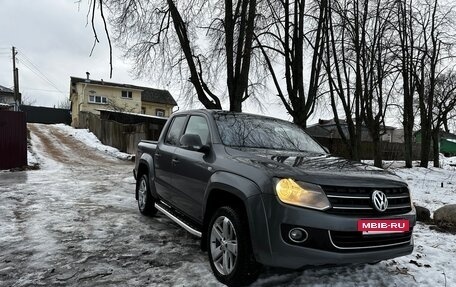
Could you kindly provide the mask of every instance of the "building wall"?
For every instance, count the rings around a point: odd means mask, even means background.
[[[172,112],[173,106],[164,104],[153,103],[149,102],[142,102],[142,106],[141,113],[145,113],[144,114],[156,116],[156,110],[159,109],[164,110],[165,114],[164,117],[168,117],[170,116]]]
[[[72,87],[72,94],[70,98],[72,103],[72,126],[79,126],[79,112],[83,111],[86,112],[90,112],[98,115],[100,113],[96,110],[102,109],[117,110],[126,112],[139,113],[141,112],[141,90],[133,89],[127,89],[120,87],[115,87],[95,85],[88,83],[77,83],[76,87]],[[89,96],[101,96],[107,98],[106,103],[93,103],[89,102]],[[122,98],[122,91],[126,90],[132,92],[132,98]]]
[[[14,104],[15,103],[14,94],[0,94],[0,103],[10,104]]]

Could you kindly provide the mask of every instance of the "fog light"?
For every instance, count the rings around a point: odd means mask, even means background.
[[[300,228],[294,228],[290,230],[288,235],[289,235],[290,240],[296,243],[301,243],[307,240],[308,236],[308,234],[304,229]]]

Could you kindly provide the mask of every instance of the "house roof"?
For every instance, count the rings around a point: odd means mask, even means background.
[[[145,102],[150,102],[155,103],[166,104],[174,106],[178,106],[176,102],[172,96],[169,91],[147,87],[118,83],[94,80],[91,79],[87,80],[86,78],[70,77],[72,84],[79,83],[88,83],[96,85],[116,87],[128,89],[136,89],[141,90],[141,100]]]
[[[456,139],[456,135],[454,134],[443,131],[440,131],[440,136],[445,139],[451,139],[455,140]]]
[[[177,104],[172,96],[168,90],[163,90],[151,88],[145,88],[141,93],[141,97],[142,101],[147,102],[159,103],[173,105],[173,106],[177,106]]]
[[[331,137],[332,129],[327,127],[323,127],[319,125],[312,125],[305,129],[308,133],[315,137]]]
[[[14,91],[6,87],[0,85],[0,93],[14,93]]]

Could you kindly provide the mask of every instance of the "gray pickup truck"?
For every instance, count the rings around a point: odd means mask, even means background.
[[[407,184],[390,172],[367,165],[331,156],[315,141],[301,129],[293,124],[279,119],[250,114],[205,110],[193,110],[174,113],[167,122],[157,142],[143,141],[139,142],[134,173],[136,181],[136,196],[140,212],[151,216],[160,211],[192,234],[201,238],[201,248],[208,251],[208,256],[214,275],[220,282],[232,286],[248,284],[256,280],[262,265],[290,268],[296,269],[308,265],[360,263],[371,263],[409,254],[414,250],[412,232],[416,221],[414,209]]]

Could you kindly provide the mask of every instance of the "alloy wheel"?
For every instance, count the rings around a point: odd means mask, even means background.
[[[224,216],[219,216],[214,222],[212,226],[210,237],[210,250],[214,265],[219,273],[223,275],[227,275],[231,273],[235,267],[237,259],[238,251],[238,243],[237,238],[236,231],[233,224],[228,217]]]
[[[143,178],[142,178],[139,185],[138,194],[138,202],[140,210],[144,210],[146,204],[147,196],[147,187],[146,180]]]

